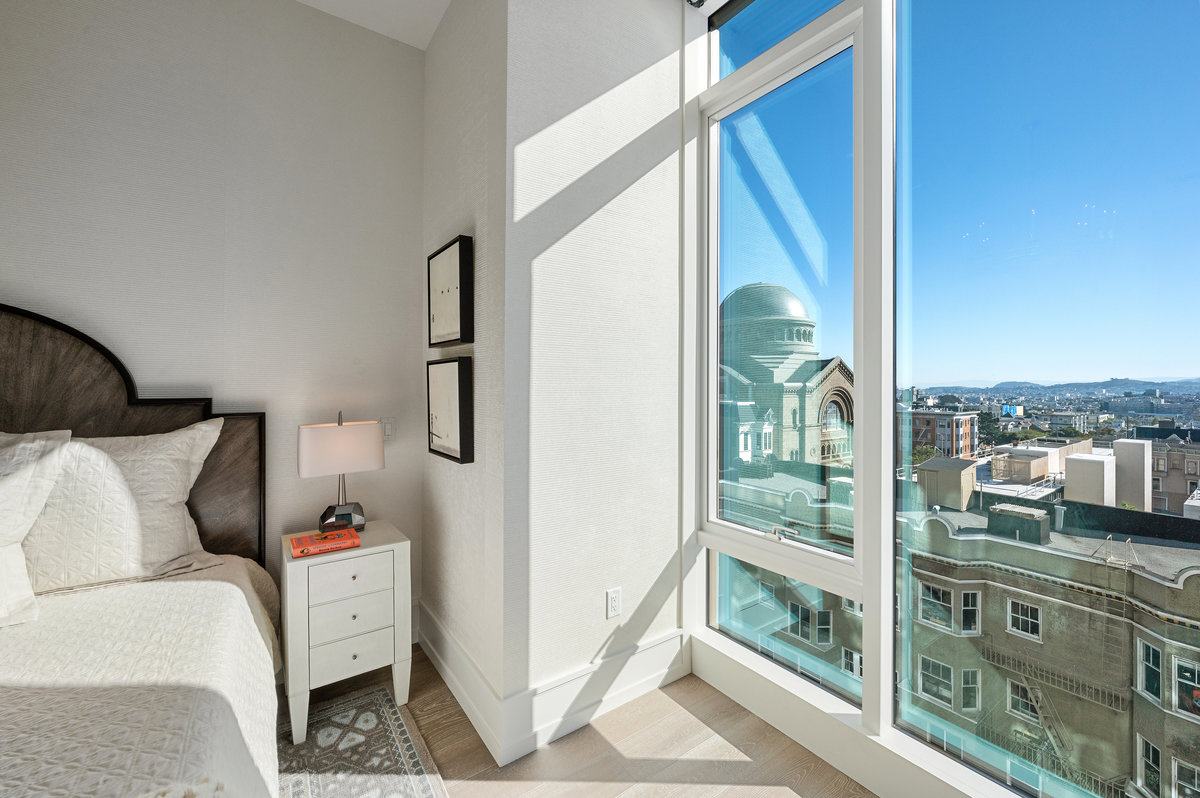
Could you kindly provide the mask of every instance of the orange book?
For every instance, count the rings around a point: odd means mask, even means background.
[[[359,547],[361,543],[358,533],[353,529],[345,529],[330,532],[299,536],[291,539],[291,550],[293,558],[296,558],[345,549]]]

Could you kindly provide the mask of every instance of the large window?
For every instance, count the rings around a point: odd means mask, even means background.
[[[954,773],[990,796],[1003,789],[1058,798],[1119,798],[1130,783],[1147,791],[1142,712],[1157,712],[1175,725],[1200,721],[1200,658],[1194,656],[1200,581],[1178,578],[1200,561],[1181,491],[1163,491],[1193,453],[1182,429],[1200,415],[1200,390],[1182,364],[1194,362],[1194,326],[1161,292],[1193,283],[1200,252],[1200,48],[1200,6],[1168,0],[1060,0],[1046,4],[912,0],[882,3],[731,0],[715,15],[710,84],[697,95],[700,207],[690,245],[699,245],[697,375],[697,538],[708,553],[709,598],[699,637],[722,656],[748,658],[763,680],[777,679],[811,706],[830,706],[811,681],[860,707],[865,748],[931,744],[902,758],[932,773]],[[1183,794],[1195,753],[1167,736],[1151,765],[1163,793]],[[989,777],[941,763],[946,752]],[[762,580],[774,587],[770,601],[751,600]],[[922,743],[881,731],[891,723]]]
[[[1131,695],[1130,688],[1180,715],[1200,720],[1200,685],[1195,658],[1163,658],[1175,643],[1192,644],[1196,618],[1179,618],[1182,608],[1200,606],[1200,584],[1179,583],[1175,574],[1200,562],[1191,540],[1200,523],[1183,517],[1182,500],[1169,492],[1150,508],[1149,494],[1166,486],[1174,457],[1184,461],[1186,432],[1167,442],[1153,413],[1200,414],[1200,392],[1168,386],[1166,364],[1188,358],[1193,332],[1117,286],[1190,280],[1200,260],[1200,217],[1184,208],[1200,207],[1200,48],[1200,6],[1162,1],[1062,0],[1033,7],[992,0],[901,0],[897,6],[895,289],[896,512],[900,521],[897,590],[920,614],[918,623],[901,622],[895,649],[899,682],[895,718],[900,727],[920,735],[936,725],[955,725],[965,736],[963,759],[1000,780],[1048,795],[1117,797],[1129,780],[1151,795],[1164,795],[1163,758],[1190,756],[1170,738],[1152,743],[1136,737],[1136,728],[1163,728],[1163,710]],[[932,712],[911,687],[927,682],[930,655],[961,673],[961,711],[979,705],[968,719]],[[951,605],[936,584],[970,584],[950,617],[969,641],[949,641],[937,631]],[[1111,357],[1091,341],[1125,352],[1117,375]]]

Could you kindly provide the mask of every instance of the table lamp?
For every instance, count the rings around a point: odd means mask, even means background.
[[[359,531],[365,526],[365,515],[361,503],[348,503],[346,497],[345,474],[382,469],[384,465],[383,426],[377,421],[343,422],[340,411],[337,423],[299,425],[298,444],[298,473],[301,478],[339,475],[337,503],[326,508],[319,518],[319,531],[324,532],[349,528]]]

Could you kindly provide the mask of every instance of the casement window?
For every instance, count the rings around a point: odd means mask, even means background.
[[[923,583],[921,585],[920,618],[925,621],[948,629],[952,627],[953,607],[953,590]]]
[[[1041,640],[1041,620],[1039,607],[1012,599],[1008,599],[1008,631],[1017,635],[1035,640]]]
[[[1176,657],[1175,664],[1175,695],[1174,706],[1181,713],[1200,718],[1200,664]]]
[[[1137,683],[1138,689],[1156,702],[1161,700],[1162,655],[1160,649],[1139,638],[1138,643],[1139,660],[1138,658]]]
[[[1021,718],[1037,723],[1041,719],[1028,689],[1024,684],[1008,679],[1008,710]]]
[[[1157,798],[1162,795],[1161,762],[1161,754],[1159,749],[1149,741],[1139,735],[1138,786],[1146,793]]]
[[[948,707],[953,707],[953,671],[950,666],[925,656],[920,656],[920,676],[919,691],[922,695]]]
[[[965,713],[979,710],[980,694],[980,669],[964,669],[961,674],[962,678],[961,693],[961,708]]]
[[[963,634],[979,634],[980,591],[966,591],[961,594],[961,610],[960,627]]]
[[[846,612],[856,615],[862,616],[862,603],[849,599],[842,598],[842,609]]]

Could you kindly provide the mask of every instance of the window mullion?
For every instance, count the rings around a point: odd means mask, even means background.
[[[856,489],[856,551],[863,584],[863,726],[868,733],[878,734],[892,726],[893,711],[894,627],[892,622],[894,589],[894,397],[894,183],[895,161],[894,130],[894,9],[891,0],[866,0],[863,11],[860,56],[856,64],[856,166],[855,217],[856,224],[855,303],[856,386],[860,431],[855,437]]]

